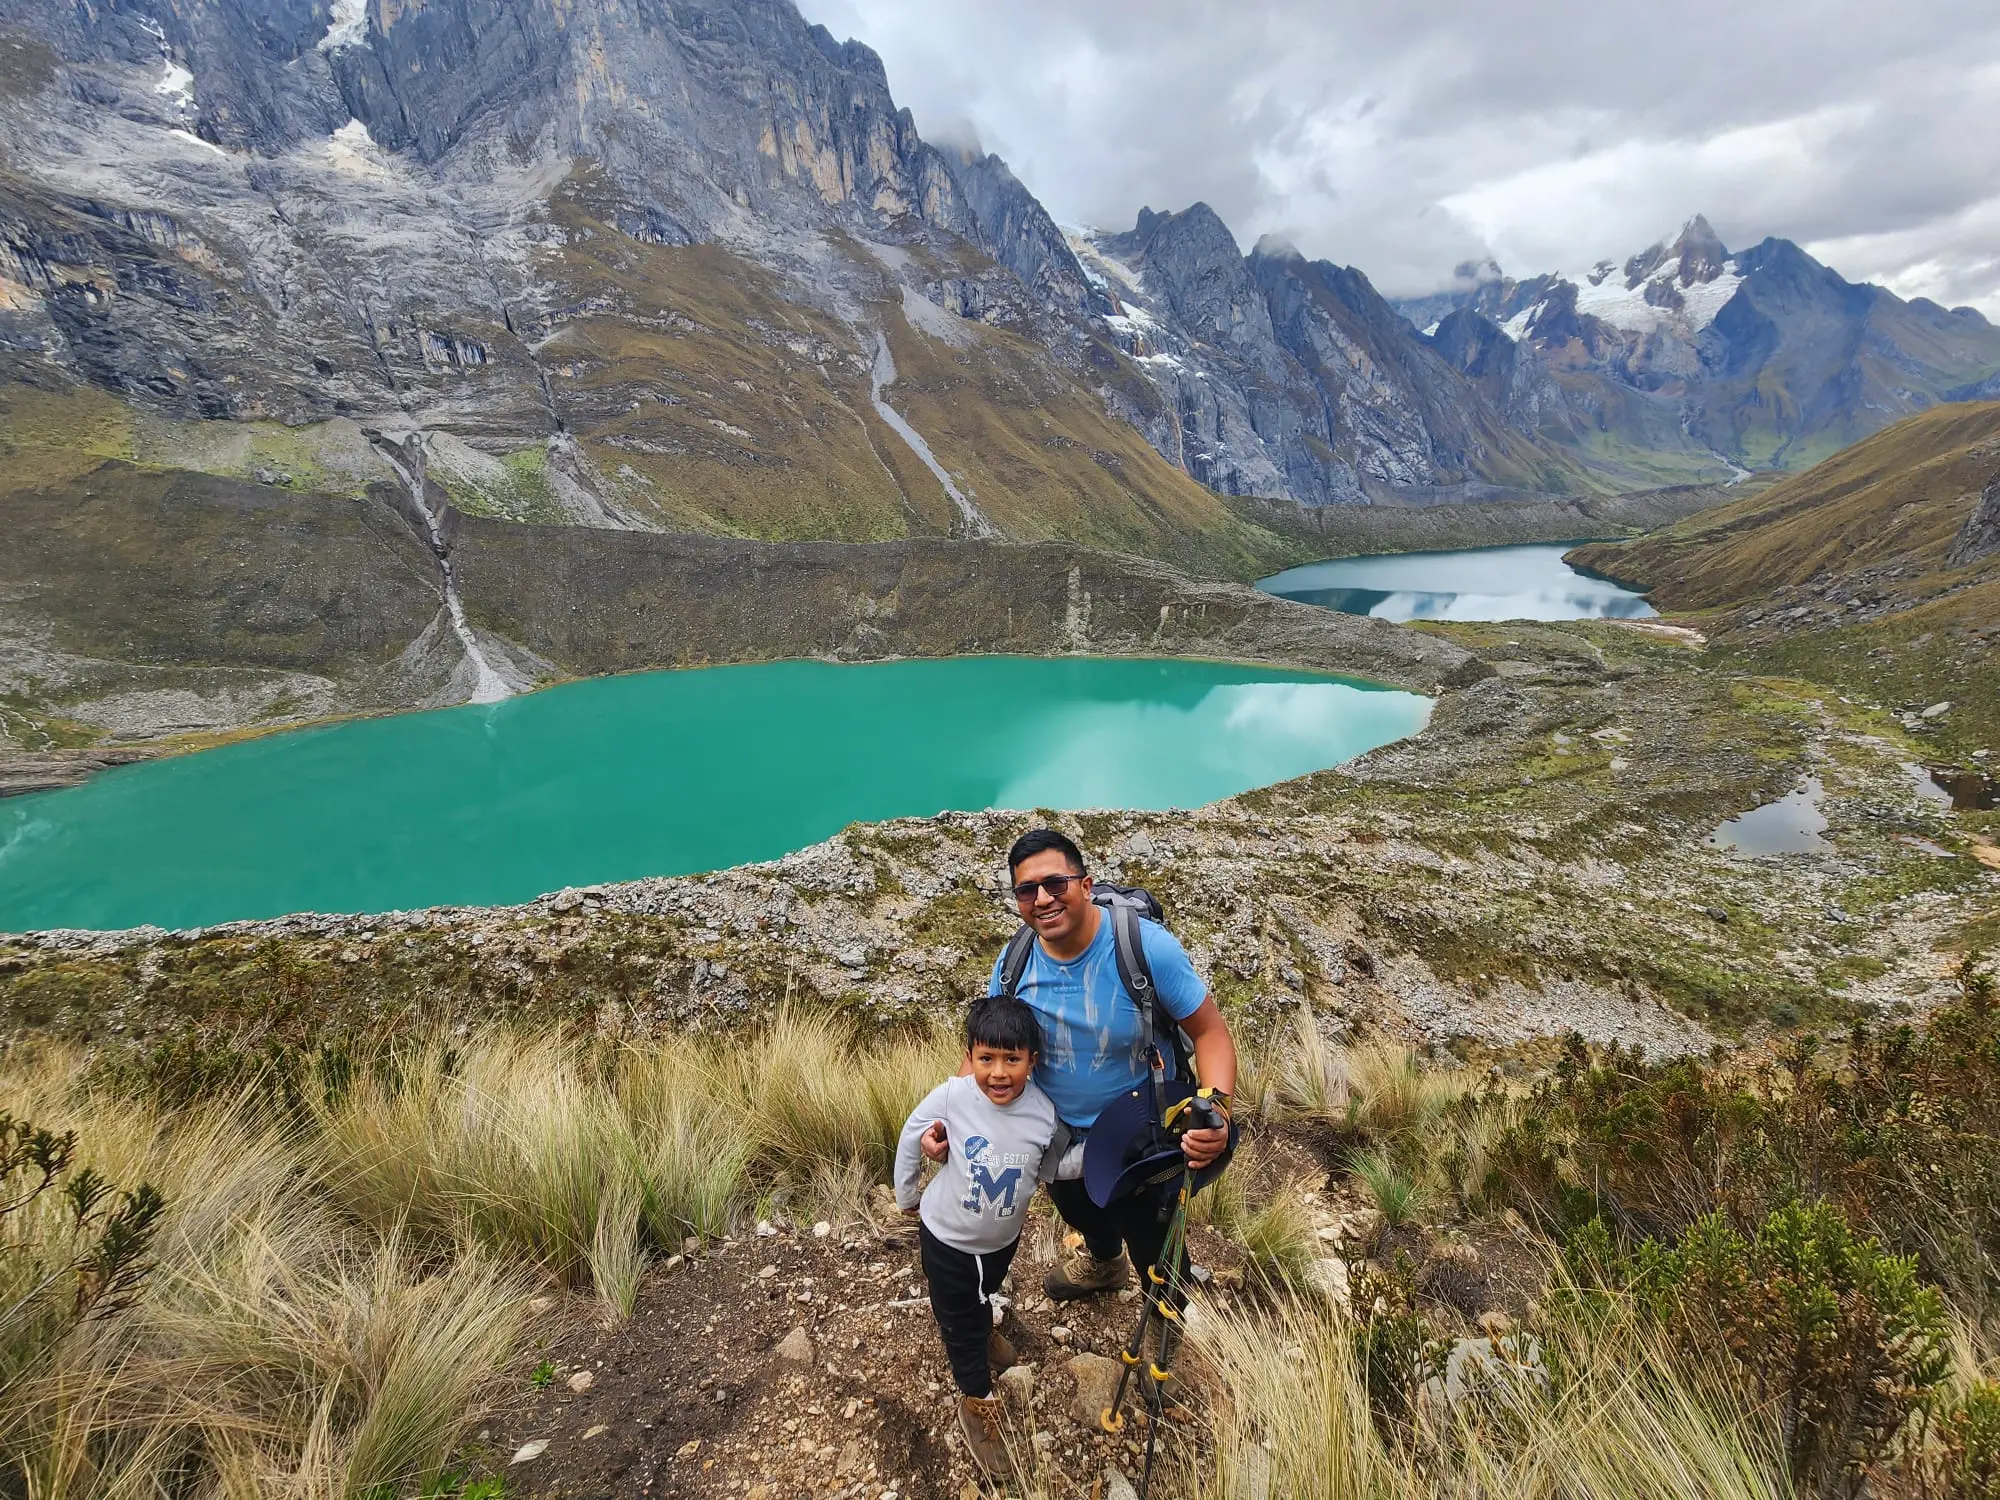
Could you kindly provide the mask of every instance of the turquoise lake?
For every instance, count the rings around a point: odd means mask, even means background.
[[[1258,587],[1268,592],[1340,611],[1398,621],[1426,619],[1480,621],[1650,617],[1656,612],[1639,593],[1618,584],[1580,573],[1562,560],[1575,543],[1515,545],[1450,551],[1339,558],[1299,566],[1260,581]]]
[[[1187,660],[979,657],[847,666],[805,661],[642,674],[572,683],[500,703],[394,716],[297,731],[109,772],[80,788],[0,800],[0,929],[184,927],[303,911],[372,912],[447,904],[511,904],[571,885],[688,873],[777,857],[857,822],[983,808],[1184,808],[1337,764],[1423,727],[1431,700],[1375,685],[1307,673]]]

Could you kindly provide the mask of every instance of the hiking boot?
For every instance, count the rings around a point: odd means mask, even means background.
[[[1127,1283],[1128,1275],[1125,1258],[1122,1253],[1109,1259],[1099,1260],[1084,1247],[1063,1261],[1048,1273],[1044,1284],[1045,1292],[1052,1300],[1065,1301],[1122,1289]]]
[[[1002,1404],[998,1397],[978,1398],[961,1395],[957,1403],[959,1429],[978,1468],[989,1477],[1004,1479],[1012,1475],[1012,1464],[1001,1429]]]
[[[988,1335],[987,1356],[989,1367],[996,1373],[1013,1367],[1018,1361],[1017,1352],[1009,1339],[995,1329]]]

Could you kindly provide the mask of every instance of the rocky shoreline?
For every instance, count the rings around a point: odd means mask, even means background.
[[[1304,1002],[1337,1031],[1394,1035],[1477,1055],[1512,1055],[1569,1030],[1657,1054],[1705,1050],[1718,1036],[1926,1008],[1947,994],[1963,935],[2000,911],[2000,877],[1972,860],[1955,819],[1921,799],[1897,761],[1905,752],[1837,701],[1787,693],[1714,671],[1700,652],[1604,621],[1564,626],[1457,627],[1448,633],[1485,676],[1443,695],[1427,730],[1342,767],[1189,812],[1061,814],[1106,876],[1157,890],[1218,995],[1253,1035],[1286,1025]],[[1002,853],[1028,815],[963,813],[862,826],[774,862],[705,875],[569,890],[512,909],[438,909],[364,917],[298,916],[184,932],[44,933],[0,939],[0,999],[12,1032],[145,1049],[373,1038],[399,1029],[533,1021],[619,1035],[737,1025],[788,1001],[829,1007],[884,1026],[951,1013],[981,984],[1014,919],[1000,895]],[[1721,819],[1782,795],[1808,772],[1824,781],[1834,854],[1745,860],[1708,843]]]
[[[1188,655],[1350,674],[1429,695],[1489,670],[1458,644],[1377,620],[1345,616],[1132,557],[1052,542],[764,543],[715,537],[540,526],[465,516],[439,501],[435,544],[419,538],[389,486],[340,501],[192,474],[161,477],[111,463],[38,499],[35,547],[0,561],[0,682],[14,716],[0,721],[0,795],[73,785],[95,768],[205,740],[341,717],[465,703],[496,675],[514,692],[591,675],[794,658],[864,661],[973,654]],[[240,586],[243,576],[284,580],[278,591]],[[100,747],[66,750],[84,736]]]

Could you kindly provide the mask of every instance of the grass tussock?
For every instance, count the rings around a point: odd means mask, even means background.
[[[1243,1250],[1246,1266],[1253,1283],[1274,1288],[1307,1285],[1315,1260],[1321,1256],[1307,1183],[1294,1177],[1276,1176],[1253,1143],[1241,1149],[1231,1168],[1191,1200],[1190,1220],[1208,1225]]]
[[[1689,1500],[1789,1500],[1793,1494],[1767,1423],[1686,1368],[1671,1350],[1636,1337],[1630,1330],[1579,1337],[1572,1364],[1541,1356],[1496,1364],[1484,1379],[1464,1380],[1449,1394],[1434,1361],[1408,1371],[1417,1392],[1404,1422],[1385,1420],[1378,1375],[1372,1377],[1368,1325],[1304,1299],[1269,1311],[1232,1310],[1201,1320],[1196,1340],[1211,1377],[1212,1467],[1201,1490],[1231,1500],[1280,1494],[1304,1500]]]
[[[405,1493],[435,1476],[457,1450],[493,1378],[515,1347],[530,1280],[475,1246],[442,1260],[420,1256],[399,1232],[371,1233],[341,1213],[292,1140],[236,1102],[168,1115],[116,1098],[53,1087],[72,1070],[57,1058],[44,1068],[0,1074],[0,1109],[36,1117],[89,1143],[93,1168],[113,1179],[157,1184],[167,1206],[149,1248],[147,1275],[132,1296],[79,1322],[31,1364],[0,1410],[0,1485],[39,1497],[191,1494],[190,1476],[206,1476],[215,1493],[350,1496]],[[24,1241],[35,1229],[8,1215],[8,1233]]]

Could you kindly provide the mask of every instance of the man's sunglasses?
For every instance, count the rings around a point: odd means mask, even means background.
[[[1012,894],[1017,904],[1027,905],[1036,900],[1038,892],[1045,893],[1053,900],[1063,901],[1070,886],[1088,877],[1079,875],[1054,875],[1037,880],[1012,886]]]

